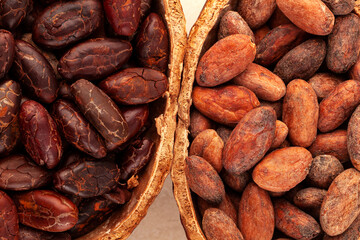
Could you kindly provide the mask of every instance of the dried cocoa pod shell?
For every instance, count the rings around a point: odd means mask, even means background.
[[[333,13],[335,15],[345,15],[350,13],[354,8],[355,4],[355,0],[340,0],[342,1],[336,0],[322,0],[328,7]]]
[[[275,136],[270,149],[275,149],[281,146],[281,145],[285,140],[288,135],[288,129],[287,125],[283,122],[278,120],[276,120],[276,123]]]
[[[292,24],[284,24],[286,25],[281,25],[269,31],[269,33],[261,40],[257,46],[257,51],[255,59],[255,62],[264,66],[267,66],[277,62],[280,59],[288,52],[293,48],[300,44],[305,38],[306,34],[304,31]]]
[[[319,105],[319,112],[318,129],[322,132],[328,132],[334,130],[338,127],[350,116],[352,112],[360,102],[360,85],[358,81],[353,80],[349,80],[340,84],[324,99],[323,99]]]
[[[239,220],[238,224],[239,228],[245,239],[256,239],[271,240],[273,236],[275,225],[274,209],[269,194],[264,190],[259,187],[255,184],[251,182],[247,186],[244,191],[241,198],[239,210]]]
[[[294,79],[302,79],[306,80],[313,76],[320,67],[322,63],[325,58],[326,52],[326,45],[323,39],[310,39],[299,45],[290,51],[282,58],[280,60],[275,67],[274,72],[277,75],[286,83]]]
[[[281,199],[276,199],[274,202],[275,218],[275,222],[276,228],[283,232],[287,235],[295,239],[299,239],[308,240],[312,239],[319,235],[321,231],[320,226],[313,217],[312,217],[299,209],[285,200]]]
[[[221,19],[218,32],[218,38],[219,40],[233,34],[242,34],[250,36],[253,42],[255,42],[255,38],[253,32],[245,20],[241,17],[239,13],[235,11],[227,11]]]
[[[329,93],[335,89],[337,85],[339,85],[344,80],[342,78],[330,73],[317,73],[311,78],[310,78],[308,82],[310,85],[314,90],[317,96],[320,101],[329,95]]]
[[[223,183],[220,177],[216,171],[206,160],[201,157],[195,156],[193,155],[186,158],[187,165],[185,169],[185,173],[189,184],[190,189],[203,199],[211,203],[216,204],[220,204],[224,197],[225,191]]]
[[[294,187],[299,183],[304,180],[308,173],[313,159],[310,152],[304,148],[300,147],[286,147],[288,148],[277,149],[267,155],[257,164],[252,173],[253,180],[257,185],[266,190],[276,192],[280,192],[287,191]]]
[[[320,223],[323,230],[330,236],[335,236],[341,234],[346,231],[357,217],[359,215],[360,209],[358,201],[359,197],[360,176],[360,172],[353,168],[349,168],[336,177],[330,186],[321,206],[320,215]]]
[[[309,173],[307,176],[307,182],[312,186],[325,189],[329,189],[328,188],[332,182],[340,173],[344,171],[344,167],[336,157],[329,155],[319,155],[314,158],[311,165]]]
[[[256,47],[249,36],[241,34],[234,34],[222,39],[217,42],[203,55],[198,64],[196,72],[196,80],[199,85],[203,87],[214,87],[230,80],[245,70],[250,63],[254,60],[256,52]]]
[[[193,103],[197,110],[198,110],[204,115],[216,122],[227,125],[231,126],[235,126],[245,115],[248,112],[254,108],[258,107],[260,104],[255,94],[250,90],[242,86],[230,85],[213,88],[195,87],[192,94]]]
[[[312,144],[316,137],[317,133],[317,129],[319,113],[319,106],[316,94],[310,84],[305,81],[300,79],[296,79],[289,83],[286,89],[286,94],[283,101],[283,110],[282,119],[289,129],[289,138],[293,145],[298,146],[304,147],[308,147]]]
[[[236,225],[229,216],[228,216],[222,211],[215,208],[211,208],[206,210],[203,217],[202,224],[207,240],[220,240],[224,239],[233,240],[244,240],[243,236],[239,230]]]
[[[316,35],[328,35],[332,31],[334,24],[335,19],[334,15],[326,5],[320,0],[276,0],[276,3],[279,9],[283,12],[285,16],[289,19],[297,26],[307,32]]]
[[[274,74],[269,70],[259,65],[254,63],[250,63],[245,71],[244,71],[233,79],[233,83],[237,85],[243,86],[249,89],[255,93],[258,98],[268,101],[276,101],[280,99],[285,95],[286,91],[286,87],[283,81],[278,76]]]
[[[358,39],[360,36],[360,30],[358,26],[360,25],[360,18],[355,14],[351,14],[344,16],[340,16],[336,18],[334,28],[332,32],[328,38],[328,46],[326,59],[327,67],[332,71],[336,73],[344,73],[348,71],[356,62],[358,58],[359,54],[358,47]]]
[[[223,150],[223,168],[230,173],[239,175],[253,167],[258,162],[262,159],[271,146],[275,136],[275,126],[276,118],[275,111],[268,107],[258,107],[247,113],[239,122],[231,134]]]
[[[210,129],[200,132],[193,141],[190,147],[189,154],[190,155],[194,155],[202,157],[210,163],[214,168],[217,172],[220,172],[222,168],[222,154],[224,146],[224,143],[220,137],[215,130],[211,129]]]
[[[261,1],[253,0],[240,0],[238,4],[237,9],[241,16],[242,16],[252,29],[255,29],[263,25],[270,18],[276,7],[276,1],[274,0],[259,0]]]
[[[359,170],[360,168],[360,147],[359,143],[360,137],[358,130],[360,126],[360,107],[358,106],[352,114],[352,115],[348,124],[347,135],[347,147],[351,162],[354,167]]]

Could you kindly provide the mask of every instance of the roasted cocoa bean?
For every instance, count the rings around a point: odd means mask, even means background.
[[[69,233],[52,233],[39,230],[21,225],[20,224],[19,233],[19,238],[22,240],[71,240],[71,237]]]
[[[288,129],[287,125],[283,122],[278,120],[276,120],[276,123],[275,136],[270,149],[275,149],[281,146],[281,145],[285,140],[288,135]]]
[[[115,33],[119,35],[132,36],[135,32],[138,27],[140,20],[140,8],[141,0],[134,0],[130,2],[123,0],[118,1],[112,0],[104,0],[103,3],[104,9],[107,19]]]
[[[25,18],[30,9],[32,2],[31,0],[24,0],[20,1],[16,0],[2,0],[0,4],[0,13],[1,23],[0,25],[8,29],[12,30],[19,26],[20,24]]]
[[[168,34],[167,29],[163,21],[159,15],[155,13],[150,13],[141,25],[136,42],[136,48],[137,59],[141,66],[164,72],[168,69],[169,52],[170,51],[169,44],[169,38]]]
[[[25,156],[21,155],[12,155],[7,157],[0,160],[0,187],[1,189],[18,191],[29,190],[41,187],[46,185],[50,183],[51,175],[49,172],[42,168],[29,161]]]
[[[301,209],[307,212],[315,218],[318,219],[320,214],[320,208],[323,200],[327,192],[326,190],[317,188],[310,187],[308,188],[302,189],[296,193],[293,199],[294,204]]]
[[[15,118],[5,130],[1,133],[0,134],[0,156],[2,157],[6,156],[11,153],[14,148],[20,143],[20,136],[19,119],[17,115]]]
[[[93,125],[106,141],[107,147],[111,151],[126,141],[129,133],[128,129],[128,125],[120,111],[114,102],[104,92],[88,81],[82,78],[71,85],[71,92],[79,108],[89,122]]]
[[[14,120],[18,113],[20,105],[21,96],[21,92],[20,85],[16,82],[12,80],[6,80],[1,83],[0,84],[0,133],[2,133],[11,123]]]
[[[102,38],[88,40],[77,45],[64,54],[59,61],[58,70],[62,77],[68,80],[75,80],[83,78],[89,80],[97,80],[102,79],[119,70],[121,66],[127,62],[131,55],[132,49],[130,42],[118,39]]]
[[[72,163],[61,169],[56,172],[54,176],[54,187],[58,190],[65,193],[76,195],[83,198],[88,198],[98,196],[110,191],[116,187],[118,180],[120,176],[120,171],[115,162],[107,160],[102,161],[87,159],[82,159],[82,160]]]
[[[345,15],[350,13],[354,8],[355,4],[355,0],[341,0],[343,1],[335,0],[322,0],[333,13],[335,15]]]
[[[358,130],[360,126],[360,107],[358,106],[354,112],[353,112],[348,125],[347,134],[347,147],[351,162],[354,167],[359,170],[360,168],[360,135],[358,131]]]
[[[2,54],[1,53],[0,60],[0,79],[1,79],[6,75],[10,68],[14,59],[15,49],[15,44],[13,36],[9,31],[2,29],[0,29],[0,50]]]
[[[99,27],[102,18],[103,18],[101,1],[95,0],[75,0],[77,1],[65,2],[58,2],[45,9],[38,17],[33,28],[33,38],[34,42],[47,48],[57,49],[65,47],[87,37]]]
[[[317,73],[311,78],[310,78],[308,82],[310,85],[314,90],[317,96],[320,101],[328,96],[332,90],[333,91],[336,87],[336,86],[340,84],[343,80],[342,78],[336,75],[329,73]]]
[[[261,26],[265,23],[266,23],[274,11],[276,7],[276,1],[274,0],[259,0],[261,1],[253,0],[241,0],[238,4],[237,9],[241,16],[242,16],[252,29],[255,29]]]
[[[124,204],[130,200],[132,195],[132,192],[128,191],[129,190],[122,188],[118,187],[113,190],[113,191],[106,193],[103,195],[101,196],[108,200],[116,204]]]
[[[166,75],[156,70],[143,68],[128,68],[109,77],[105,80],[99,83],[99,88],[103,90],[107,94],[116,102],[120,104],[131,105],[148,103],[156,100],[162,96],[168,88],[168,80]]]
[[[245,20],[241,17],[239,13],[235,11],[227,11],[221,19],[218,32],[218,38],[219,40],[233,34],[242,34],[250,36],[252,40],[252,42],[255,42],[255,39],[254,34]]]
[[[260,45],[259,44],[263,39],[270,31],[270,29],[267,25],[263,25],[262,27],[254,31],[255,41],[256,46]]]
[[[12,240],[16,240],[18,239],[19,229],[19,224],[18,215],[16,207],[14,203],[11,199],[5,192],[1,191],[0,192],[0,235],[1,239]]]
[[[275,130],[276,118],[275,111],[269,107],[259,107],[250,111],[242,118],[233,131],[225,145],[223,152],[223,168],[230,173],[238,175],[250,169],[258,162],[262,159],[271,146],[275,136]]]
[[[192,109],[190,115],[190,123],[189,130],[192,138],[194,138],[200,133],[205,130],[215,128],[215,124],[209,119],[202,114],[197,110],[196,109]]]
[[[75,105],[68,101],[60,99],[53,104],[52,109],[52,115],[59,129],[67,141],[80,150],[96,158],[101,158],[105,157],[107,152],[102,139],[95,130],[85,118]]]
[[[32,159],[40,166],[45,165],[49,169],[54,168],[59,162],[62,155],[62,142],[55,123],[45,108],[40,104],[32,100],[28,100],[21,105],[19,118],[21,138],[26,150]]]
[[[149,109],[148,105],[139,105],[135,106],[124,106],[120,109],[123,115],[125,120],[128,124],[128,131],[129,131],[128,135],[128,139],[130,139],[138,134],[139,131],[144,127],[148,120],[149,113]]]
[[[13,199],[17,207],[19,219],[20,223],[41,230],[52,232],[62,232],[70,229],[78,222],[78,209],[71,201],[62,195],[56,192],[48,190],[34,190],[29,192],[19,193],[13,195]]]
[[[33,47],[33,46],[26,42],[21,40],[15,40],[15,56],[13,65],[12,70],[12,74],[20,81],[22,85],[29,95],[30,97],[34,97],[40,101],[44,103],[49,103],[53,102],[56,98],[58,93],[59,85],[57,80],[53,69],[49,63],[42,54]]]

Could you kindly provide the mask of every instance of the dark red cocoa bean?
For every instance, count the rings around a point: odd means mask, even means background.
[[[148,17],[144,21],[141,25],[136,42],[136,55],[140,64],[145,67],[151,68],[163,72],[165,72],[167,68],[169,55],[169,38],[168,34],[167,29],[163,21],[159,15],[155,13],[150,13]]]
[[[112,150],[116,148],[126,141],[129,133],[127,123],[120,111],[114,102],[101,90],[87,80],[81,79],[71,85],[71,91],[79,108],[89,122],[93,125],[106,141],[108,150]]]
[[[168,87],[168,80],[166,75],[156,70],[143,68],[128,68],[120,72],[109,77],[105,81],[100,82],[98,86],[116,102],[120,104],[132,105],[148,103],[154,101],[162,96]]]
[[[141,19],[147,15],[148,15],[148,13],[151,7],[152,0],[141,0],[140,3],[141,1],[140,6],[140,17]]]
[[[115,210],[116,204],[108,200],[101,197],[90,199],[85,199],[79,206],[79,217],[78,221],[74,227],[69,231],[72,237],[76,237],[81,236],[89,232],[101,224],[108,217],[111,212]]]
[[[107,19],[115,33],[119,35],[128,36],[132,36],[137,29],[140,21],[140,8],[141,0],[134,0],[130,1],[122,0],[104,0],[103,3],[104,8]]]
[[[2,79],[9,70],[12,64],[14,57],[15,49],[15,45],[13,35],[9,31],[2,29],[0,29],[0,53],[1,51],[0,60],[0,79]]]
[[[360,23],[360,18],[355,14],[350,14],[345,16],[340,16],[336,18],[334,27],[332,32],[328,38],[328,46],[326,59],[327,67],[332,71],[336,73],[344,73],[348,71],[356,62],[358,58],[359,52],[358,50],[359,46],[358,44],[360,35],[360,31],[359,27]]]
[[[29,11],[32,4],[32,0],[2,0],[0,3],[0,11],[1,25],[6,28],[12,30],[19,26],[26,16],[26,15]]]
[[[120,69],[121,66],[127,62],[131,55],[132,49],[130,42],[118,39],[102,38],[95,39],[91,39],[77,45],[64,54],[59,61],[58,70],[62,77],[68,80],[75,80],[83,78],[90,80],[98,80],[108,76],[109,75]]]
[[[0,191],[0,238],[6,240],[18,240],[19,228],[19,223],[17,211],[16,207],[14,203],[8,195],[2,191]]]
[[[135,106],[124,106],[120,109],[125,119],[125,120],[128,124],[129,130],[128,139],[130,139],[135,136],[136,136],[139,131],[144,127],[148,120],[149,113],[149,109],[148,105],[137,105]]]
[[[82,160],[72,163],[61,169],[55,173],[54,178],[54,185],[56,189],[62,192],[79,196],[84,198],[88,198],[101,195],[112,190],[112,189],[116,187],[118,180],[120,176],[120,171],[115,163],[111,161],[106,160],[102,161],[87,159],[82,159]]]
[[[8,155],[20,142],[20,132],[18,115],[11,123],[0,135],[0,156],[2,157]]]
[[[324,40],[320,39],[310,39],[299,45],[290,51],[282,58],[280,60],[275,67],[274,72],[277,75],[286,83],[294,79],[302,79],[306,80],[313,76],[320,67],[322,63],[325,58],[326,52],[326,44]]]
[[[48,190],[35,190],[27,192],[14,194],[13,199],[17,207],[19,219],[22,224],[41,230],[52,232],[60,232],[68,230],[76,224],[78,220],[78,209],[69,199],[56,192]]]
[[[123,188],[117,187],[112,191],[103,195],[102,196],[108,200],[113,202],[117,204],[124,204],[130,200],[132,193],[133,192],[127,191],[129,190]]]
[[[132,176],[137,174],[149,161],[152,155],[155,145],[150,139],[140,139],[136,140],[129,145],[124,151],[119,161],[120,165],[121,174],[120,175],[120,180],[125,182]]]
[[[16,82],[12,80],[6,80],[1,83],[0,84],[0,133],[4,131],[11,123],[14,119],[18,113],[20,105],[21,97],[21,92],[20,85]]]
[[[65,232],[63,233],[52,233],[39,230],[22,225],[20,225],[19,232],[19,236],[20,240],[71,240],[71,238],[70,234]]]
[[[105,157],[107,152],[102,139],[99,135],[95,130],[85,118],[75,105],[68,101],[60,99],[53,104],[52,110],[52,115],[54,119],[57,124],[59,131],[61,131],[67,141],[80,150],[96,158],[101,158]]]
[[[45,165],[49,169],[54,168],[59,162],[62,155],[62,142],[55,123],[45,108],[40,104],[32,100],[28,100],[21,105],[19,118],[21,138],[26,150],[32,159],[40,166]]]
[[[103,17],[101,1],[97,0],[78,0],[74,1],[66,2],[61,1],[51,5],[42,12],[35,22],[33,30],[33,39],[35,43],[48,48],[56,48],[54,49],[62,48],[68,45],[76,42],[88,36],[98,28]]]
[[[56,99],[58,92],[59,85],[56,78],[54,70],[44,56],[37,50],[33,46],[26,42],[21,40],[15,40],[15,56],[12,70],[12,74],[19,80],[26,91],[31,97],[35,97],[40,101],[44,103],[51,103]]]
[[[44,169],[29,161],[25,156],[21,155],[12,155],[7,157],[0,160],[0,188],[8,190],[20,191],[33,189],[44,186],[50,182],[51,174]]]
[[[59,97],[69,100],[73,100],[73,97],[71,93],[70,85],[68,84],[64,81],[62,81],[61,83],[60,81],[59,92]]]

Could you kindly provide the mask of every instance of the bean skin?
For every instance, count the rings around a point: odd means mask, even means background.
[[[0,239],[9,240],[18,240],[19,226],[18,221],[19,223],[17,211],[16,207],[14,203],[8,195],[2,191],[0,191]]]

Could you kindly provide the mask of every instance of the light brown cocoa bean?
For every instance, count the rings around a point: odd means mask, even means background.
[[[316,94],[310,84],[305,81],[300,79],[297,79],[290,82],[287,87],[285,96],[283,102],[283,110],[282,119],[289,129],[289,138],[293,145],[304,147],[309,147],[315,139],[317,134],[317,129],[319,113],[319,106]]]
[[[263,26],[254,31],[255,42],[256,46],[257,46],[268,33],[271,29],[266,25],[263,25]]]
[[[323,230],[330,236],[335,236],[341,234],[347,230],[359,214],[360,210],[359,203],[360,172],[358,172],[355,168],[351,168],[344,171],[334,179],[330,186],[321,206],[320,215],[320,223]]]
[[[288,135],[288,129],[287,125],[283,122],[278,120],[276,120],[276,125],[274,141],[273,142],[270,149],[275,149],[281,146],[281,145],[285,140]]]
[[[286,91],[286,87],[283,81],[278,76],[274,74],[269,70],[255,63],[250,63],[246,70],[239,75],[234,78],[233,81],[236,85],[244,86],[254,92],[258,98],[268,101],[277,101],[285,95]]]
[[[332,237],[325,234],[323,240],[356,240],[360,239],[360,215],[358,215],[358,216],[350,226],[345,232],[339,235]]]
[[[275,136],[275,126],[276,118],[275,111],[269,107],[258,107],[247,113],[239,122],[231,134],[223,150],[223,168],[230,173],[238,175],[250,169],[259,161],[260,161],[269,149]]]
[[[294,204],[298,207],[311,215],[315,218],[318,219],[322,202],[327,192],[326,190],[317,188],[310,187],[301,190],[297,192],[293,199]]]
[[[242,18],[238,12],[234,11],[229,11],[224,14],[225,15],[221,18],[218,33],[218,38],[219,40],[233,34],[242,34],[247,35],[251,37],[252,42],[255,42],[255,39],[254,34],[249,26],[246,21]]]
[[[356,80],[360,81],[360,56],[357,61],[352,68],[351,68],[349,72],[350,78]]]
[[[245,115],[248,112],[254,108],[258,107],[260,103],[255,94],[250,90],[244,87],[240,86],[232,85],[227,85],[229,86],[224,86],[213,88],[194,87],[192,95],[193,104],[201,113],[216,122],[230,126],[235,126]]]
[[[310,78],[308,82],[310,85],[314,90],[319,100],[321,100],[326,97],[327,97],[329,93],[335,89],[337,85],[339,85],[344,80],[342,78],[338,76],[331,73],[317,73],[311,78]]]
[[[224,145],[224,143],[220,137],[215,130],[211,129],[207,129],[198,134],[191,144],[190,148],[189,155],[194,155],[199,156],[203,158],[209,162],[214,168],[217,172],[220,172],[222,168],[222,153]]]
[[[190,114],[190,124],[189,129],[191,137],[194,138],[201,132],[207,129],[211,129],[215,128],[215,124],[209,119],[199,112],[198,110],[194,109],[193,109]]]
[[[211,87],[219,85],[230,80],[245,70],[250,63],[254,60],[256,52],[256,47],[249,36],[241,34],[234,34],[220,40],[213,45],[201,58],[198,64],[196,72],[196,80],[199,85],[205,87]]]
[[[329,8],[333,13],[335,15],[345,15],[350,13],[354,8],[355,4],[355,0],[322,0]]]
[[[280,192],[287,191],[294,187],[299,183],[304,180],[309,171],[310,166],[313,159],[310,152],[304,148],[300,147],[289,147],[275,150],[264,157],[257,165],[252,172],[252,176],[255,183],[262,188],[266,190],[276,192]]]
[[[360,168],[360,131],[359,133],[360,125],[360,107],[359,105],[353,113],[348,124],[347,135],[347,147],[351,162],[354,167],[359,170]]]
[[[270,18],[276,7],[276,3],[275,0],[240,0],[237,9],[240,14],[246,21],[252,29],[254,29],[258,28],[267,22],[268,19]]]
[[[238,226],[245,239],[254,239],[271,240],[273,235],[275,226],[274,211],[273,205],[270,198],[269,194],[264,190],[260,188],[254,183],[249,183],[245,189],[242,195],[239,208]]]
[[[269,20],[269,25],[272,29],[278,27],[278,26],[288,24],[292,22],[281,12],[281,11],[277,6],[274,12]]]
[[[326,35],[330,34],[333,28],[335,18],[333,14],[327,6],[320,0],[276,0],[277,5],[279,9],[283,12],[286,17],[297,26],[307,32],[316,35]]]
[[[249,173],[247,172],[245,172],[239,175],[233,174],[230,173],[223,169],[223,170],[220,174],[221,177],[225,184],[231,188],[232,189],[238,192],[242,192],[244,190],[251,178]]]
[[[340,126],[351,114],[352,112],[360,102],[360,82],[353,80],[349,80],[340,84],[324,99],[323,99],[319,105],[319,114],[318,129],[322,132],[328,132],[333,130]]]
[[[274,102],[272,102],[261,100],[260,103],[261,106],[268,106],[273,108],[276,113],[277,119],[281,119],[282,117],[282,109],[283,101],[281,100]]]

